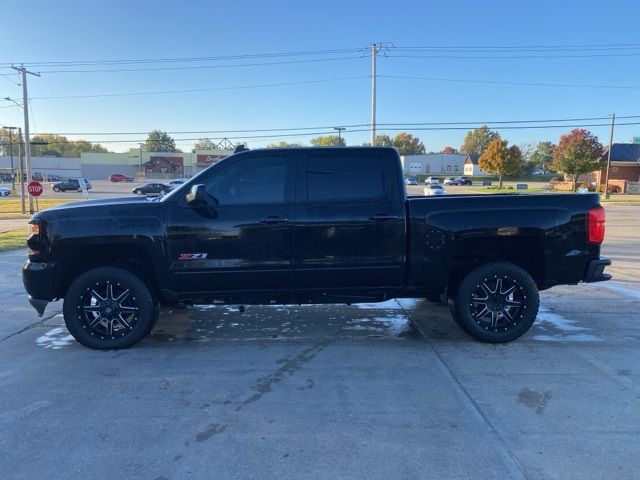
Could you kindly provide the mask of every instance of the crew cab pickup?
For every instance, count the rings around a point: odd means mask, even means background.
[[[57,206],[35,214],[30,221],[29,258],[23,268],[23,280],[32,304],[40,315],[50,301],[64,298],[63,313],[68,330],[81,344],[98,349],[126,348],[142,339],[156,324],[160,304],[279,304],[375,302],[403,296],[448,301],[454,319],[469,335],[486,342],[508,342],[524,334],[535,320],[539,304],[538,291],[558,285],[609,280],[603,269],[611,262],[600,257],[600,246],[604,238],[604,213],[597,194],[407,196],[399,154],[392,148],[289,148],[240,151],[203,171],[162,198],[129,197],[91,200]]]

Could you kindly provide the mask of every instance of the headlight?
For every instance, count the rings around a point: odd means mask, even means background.
[[[40,224],[38,223],[29,223],[28,226],[28,237],[31,237],[35,235],[39,235],[40,231]]]

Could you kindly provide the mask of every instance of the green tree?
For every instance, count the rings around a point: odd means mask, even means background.
[[[148,135],[148,137],[143,146],[144,149],[149,152],[175,152],[179,151],[176,147],[174,139],[164,131],[156,130],[152,130]]]
[[[18,140],[18,133],[17,129],[11,130],[4,128],[0,128],[0,154],[10,156],[12,148],[14,157],[17,157],[19,153]]]
[[[193,145],[193,149],[196,150],[215,150],[219,148],[217,144],[213,142],[210,138],[201,138]]]
[[[468,132],[460,149],[460,152],[470,155],[475,154],[482,155],[490,143],[494,140],[500,138],[499,132],[491,131],[487,125],[484,125]]]
[[[393,140],[388,135],[382,134],[384,135],[376,135],[375,145],[377,146],[386,147],[394,147]],[[361,145],[365,146],[371,146],[371,142],[366,142]]]
[[[70,140],[64,136],[52,134],[42,134],[34,136],[31,140],[31,152],[33,156],[45,156],[68,157],[79,157],[81,152],[99,152],[104,153],[109,151],[100,144],[89,142],[85,140]]]
[[[603,148],[597,137],[593,135],[585,129],[573,129],[568,133],[561,136],[558,146],[553,149],[553,161],[551,165],[552,169],[562,173],[570,177],[573,185],[573,190],[576,191],[578,177],[582,174],[592,172],[600,168],[604,165],[603,156]]]
[[[406,132],[401,132],[394,137],[393,142],[393,146],[398,149],[399,153],[402,155],[421,154],[425,153],[425,148],[423,144],[418,137],[414,137],[414,136]]]
[[[290,143],[281,140],[277,143],[272,143],[267,145],[267,148],[297,148],[302,146],[301,144],[295,143]]]
[[[311,139],[311,144],[315,146],[325,147],[330,146],[346,146],[345,140],[337,135],[324,135],[326,136],[321,136]]]
[[[535,147],[528,159],[529,163],[531,163],[534,167],[542,170],[546,173],[549,169],[551,164],[553,161],[553,151],[555,146],[552,142],[548,141],[540,141]]]
[[[523,166],[522,154],[519,148],[514,145],[508,148],[508,142],[499,138],[495,138],[486,148],[478,160],[480,168],[487,172],[499,175],[499,188],[502,189],[503,185],[503,175],[516,175],[522,170]]]

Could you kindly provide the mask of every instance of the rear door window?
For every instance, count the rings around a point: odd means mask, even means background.
[[[320,153],[309,155],[306,160],[306,182],[307,200],[313,202],[340,201],[365,201],[384,197],[384,184],[382,162],[382,158],[376,155],[335,154],[335,152],[329,152],[325,154]]]

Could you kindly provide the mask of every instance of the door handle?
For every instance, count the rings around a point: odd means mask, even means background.
[[[398,216],[386,214],[376,214],[368,218],[374,221],[389,221],[398,219]]]
[[[286,223],[290,220],[277,216],[267,216],[260,219],[260,223],[267,224],[273,224]]]

